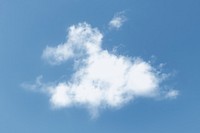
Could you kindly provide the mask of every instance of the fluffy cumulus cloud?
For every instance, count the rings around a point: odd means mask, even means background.
[[[71,79],[67,81],[50,84],[42,83],[38,78],[36,85],[30,87],[35,88],[42,88],[42,90],[50,95],[50,103],[56,108],[62,108],[76,106],[80,106],[88,108],[94,116],[101,108],[117,108],[121,107],[125,104],[136,98],[143,97],[157,97],[162,90],[160,85],[163,81],[165,76],[161,72],[157,70],[149,63],[140,58],[136,57],[129,57],[112,53],[107,50],[102,48],[102,44],[103,34],[97,29],[86,23],[79,23],[78,25],[74,25],[69,28],[66,42],[58,45],[54,47],[47,46],[43,51],[42,58],[46,60],[51,64],[56,65],[60,64],[69,60],[74,60],[74,67],[72,68],[75,72],[71,75]],[[166,98],[178,96],[178,91],[172,90],[170,92],[166,92]]]
[[[124,14],[124,12],[119,12],[118,14],[117,12],[109,23],[109,27],[112,28],[119,29],[127,19],[126,18]]]

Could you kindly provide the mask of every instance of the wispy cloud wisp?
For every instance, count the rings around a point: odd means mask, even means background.
[[[109,27],[112,28],[119,29],[127,19],[124,14],[124,12],[119,12],[117,13],[116,13],[109,23]]]

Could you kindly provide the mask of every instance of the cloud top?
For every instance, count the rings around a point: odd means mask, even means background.
[[[78,57],[78,58],[82,58],[86,53],[88,55],[99,52],[101,48],[101,43],[103,35],[101,34],[97,28],[91,28],[91,26],[89,24],[85,23],[79,23],[78,25],[74,25],[70,27],[69,26],[67,40],[64,44],[59,44],[59,45],[55,47],[51,47],[47,46],[45,50],[43,51],[42,58],[46,60],[51,64],[59,64],[71,58]]]

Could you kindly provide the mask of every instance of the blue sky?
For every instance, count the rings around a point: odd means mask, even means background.
[[[196,0],[170,0],[166,1],[162,0],[157,1],[141,0],[140,1],[132,0],[123,1],[87,0],[83,1],[79,0],[36,0],[32,1],[20,0],[0,0],[0,114],[0,132],[13,133],[33,133],[37,132],[50,133],[58,132],[63,133],[69,132],[74,133],[84,132],[85,133],[109,133],[113,132],[118,133],[158,133],[175,133],[179,132],[186,133],[190,132],[195,133],[200,130],[200,108],[199,103],[200,99],[199,70],[200,66],[199,57],[200,42],[199,38],[200,28],[200,20],[199,16],[200,8],[200,1]],[[127,73],[133,73],[133,75],[122,77],[128,79],[125,81],[119,81],[120,77],[116,79],[117,83],[121,83],[127,87],[120,88],[119,100],[112,100],[113,93],[107,93],[107,91],[100,91],[99,95],[99,99],[94,98],[88,89],[84,91],[87,92],[86,99],[80,98],[79,94],[83,79],[90,83],[91,76],[102,77],[99,73],[77,76],[81,78],[80,86],[71,77],[81,70],[90,72],[90,68],[98,62],[104,66],[100,68],[94,67],[95,72],[102,71],[103,75],[111,76],[110,80],[105,79],[101,80],[110,83],[110,86],[117,85],[113,82],[115,75],[122,71],[119,66],[131,68],[137,65],[141,73],[138,74],[138,69],[129,69]],[[69,45],[75,45],[75,50],[79,50],[73,41],[69,43],[70,38],[69,34],[81,28],[85,30],[80,34],[73,34],[72,37],[83,37],[83,43],[80,43],[84,55],[74,52]],[[87,45],[82,46],[82,44],[87,44],[85,40],[85,31],[89,32],[87,36],[92,43],[100,52],[95,56],[89,53],[91,49],[87,49]],[[121,26],[117,27],[109,24],[116,17],[122,17]],[[133,79],[136,72],[139,77],[145,77],[144,84],[139,83]],[[60,96],[59,86],[63,82],[64,94],[66,90],[74,95],[72,96],[68,94],[62,96],[62,90]],[[116,72],[112,72],[104,73],[103,67],[107,69],[107,65],[111,67],[108,70],[116,68]],[[65,51],[58,54],[58,48],[59,44]],[[72,50],[73,56],[66,56],[66,51]],[[79,62],[78,68],[74,68],[74,60]],[[88,61],[85,68],[82,59]],[[34,81],[42,75],[42,79],[37,82]],[[138,88],[130,88],[131,85],[138,85]],[[169,95],[173,91],[177,92],[177,95]],[[93,65],[87,65],[91,58]],[[162,68],[158,68],[160,64],[165,64]],[[69,30],[74,25],[76,30]],[[169,75],[167,79],[164,78],[166,73]],[[103,39],[95,40],[103,35]],[[106,58],[110,64],[104,63]],[[113,58],[115,61],[115,66],[112,65]],[[53,52],[49,52],[48,47],[52,49]],[[104,89],[111,89],[103,85]],[[94,109],[98,116],[93,114]],[[140,59],[139,64],[135,58]],[[58,55],[63,57],[61,61]],[[126,63],[120,63],[120,59]],[[107,98],[104,94],[110,94]],[[117,51],[112,51],[114,47]],[[73,92],[73,88],[78,91]],[[90,39],[94,37],[95,41]],[[81,42],[78,38],[78,44]],[[69,98],[68,102],[65,98]]]

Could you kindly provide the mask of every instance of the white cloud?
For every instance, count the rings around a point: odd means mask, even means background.
[[[68,81],[51,84],[46,84],[41,82],[41,78],[37,79],[36,85],[30,87],[34,88],[39,87],[50,95],[50,101],[54,108],[60,108],[76,106],[83,106],[89,109],[93,115],[96,115],[99,109],[106,108],[118,108],[138,97],[154,97],[158,96],[161,91],[160,83],[164,80],[164,74],[157,70],[149,63],[137,57],[128,57],[121,55],[114,54],[102,48],[102,44],[103,34],[96,28],[92,28],[89,24],[85,23],[79,23],[78,25],[74,25],[69,28],[68,33],[68,37],[65,43],[59,45],[55,47],[46,47],[46,48],[41,56],[52,64],[59,64],[70,59],[74,59],[74,67],[75,73],[71,76],[72,78]],[[165,93],[167,97],[174,97],[178,94],[176,90]]]
[[[124,12],[120,12],[116,14],[115,14],[111,21],[109,23],[109,27],[112,28],[119,29],[127,19],[126,18],[124,15]]]

